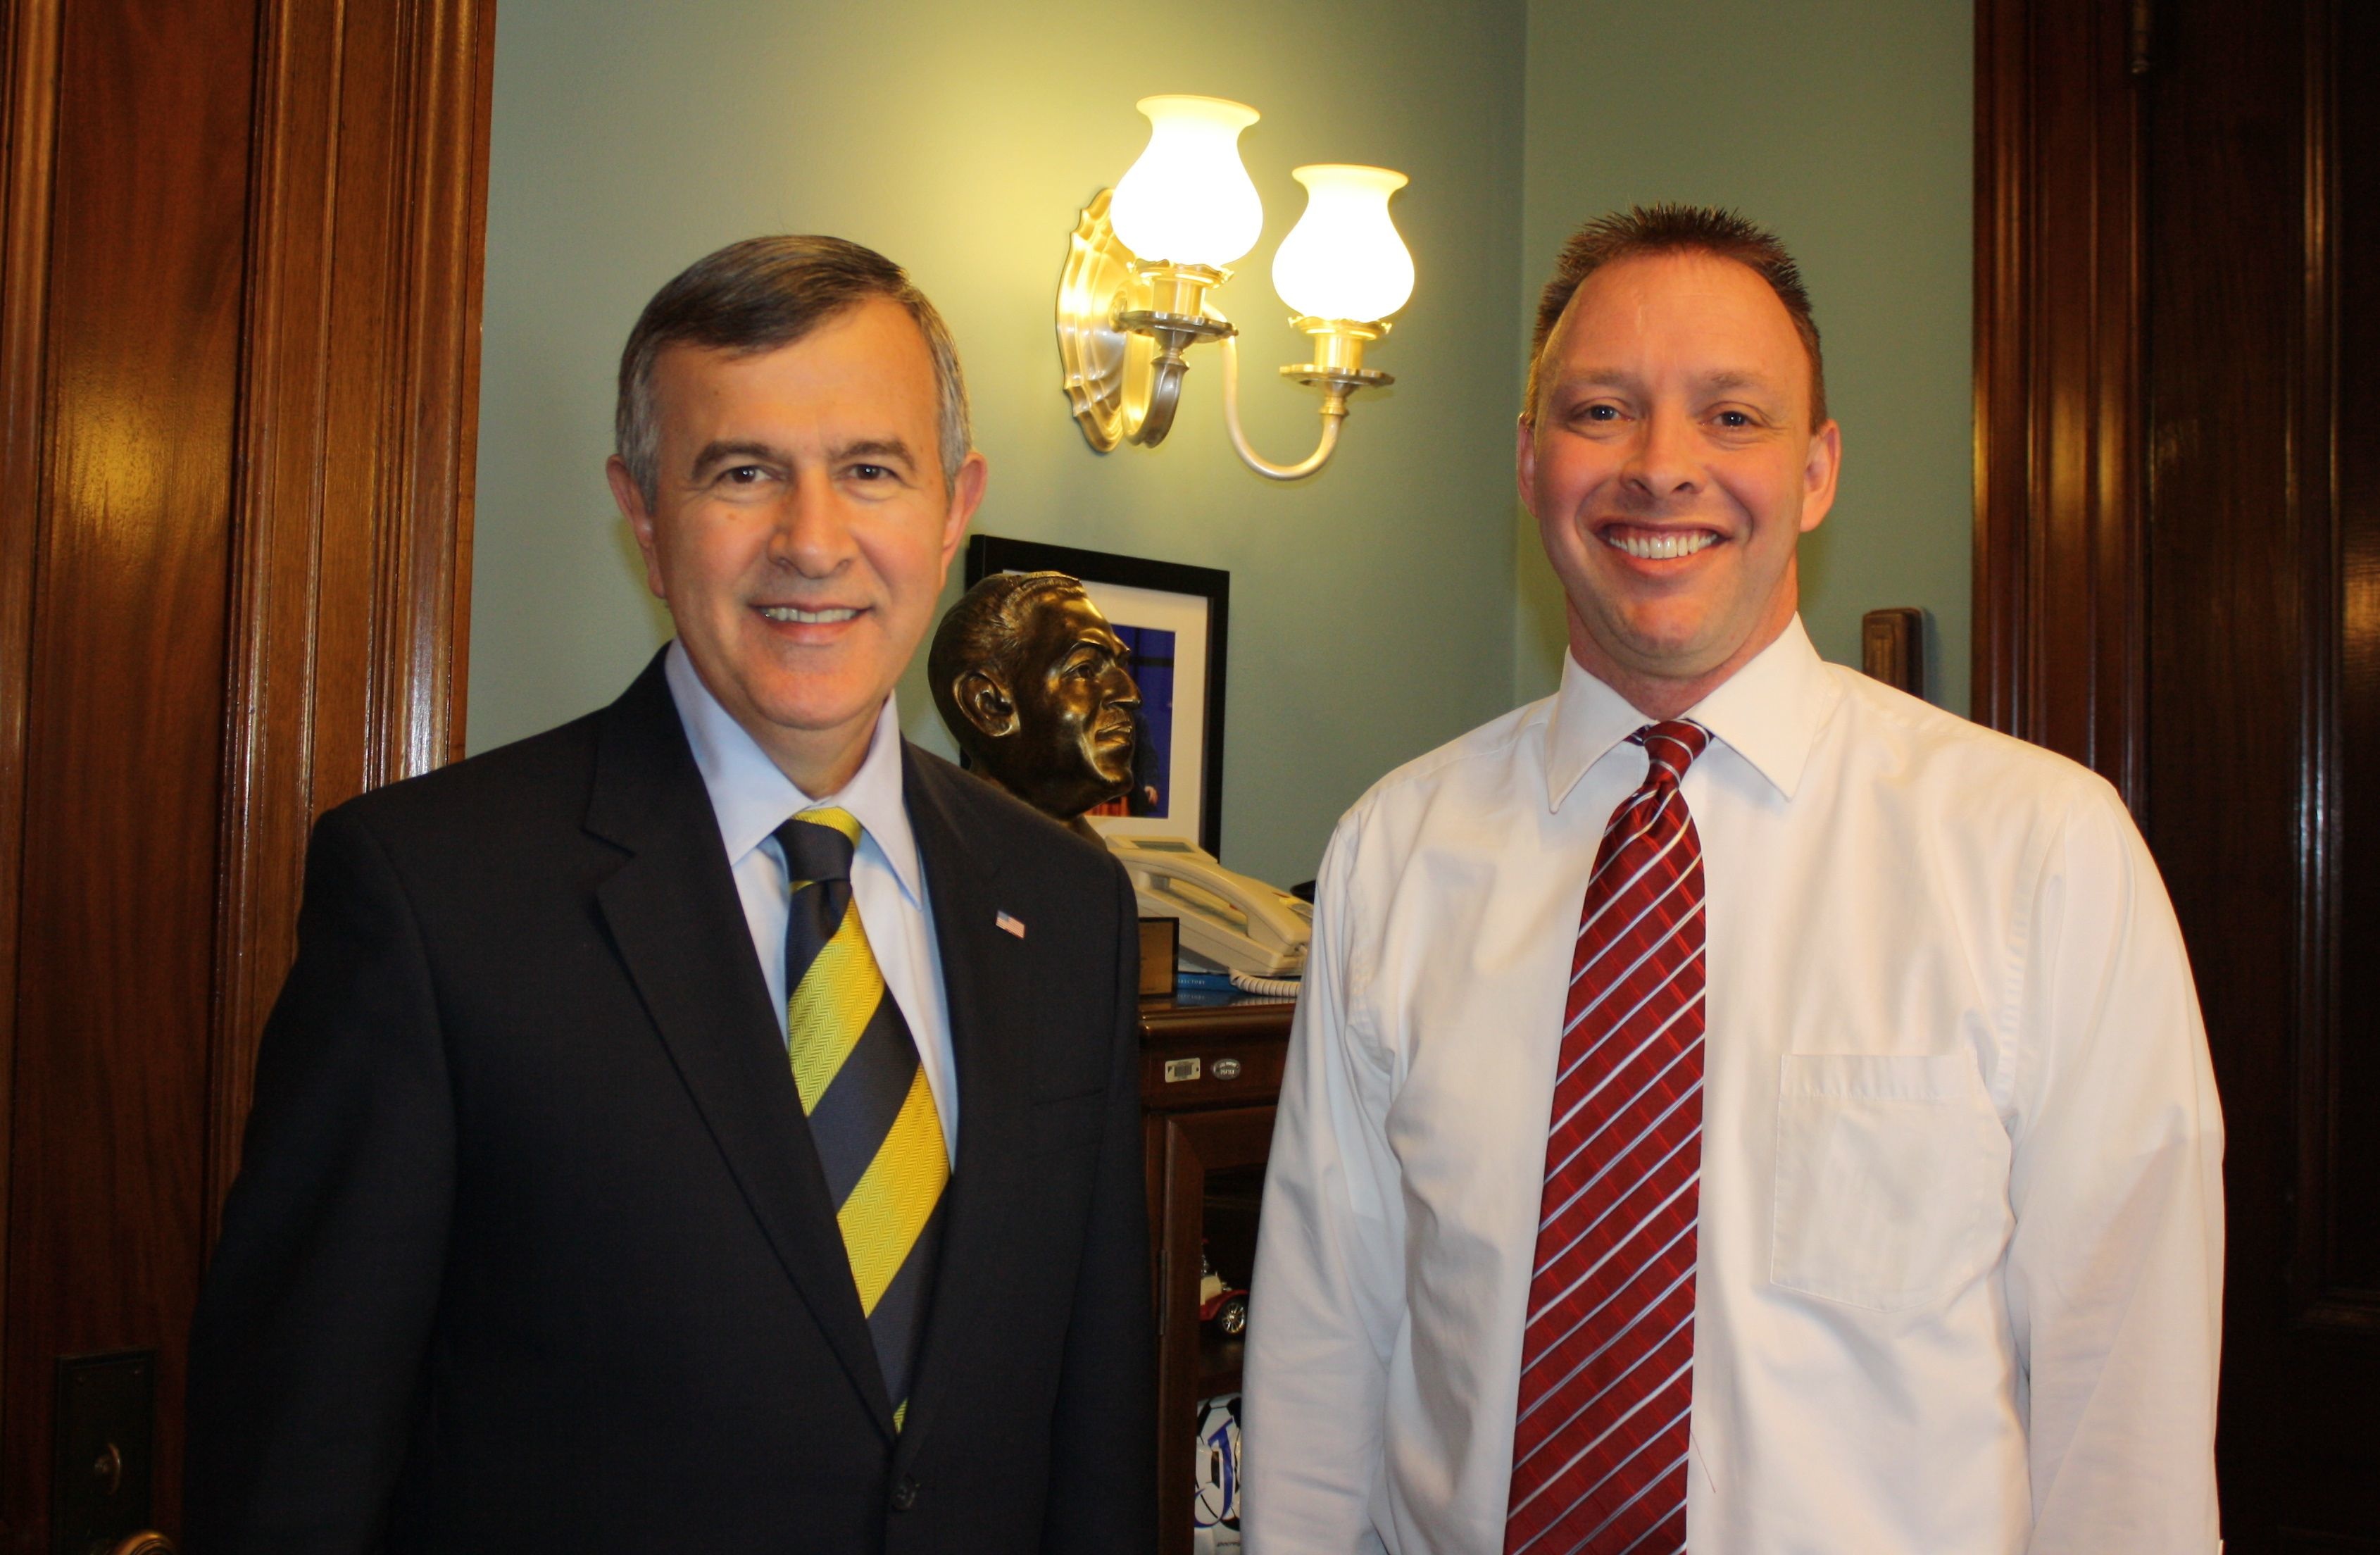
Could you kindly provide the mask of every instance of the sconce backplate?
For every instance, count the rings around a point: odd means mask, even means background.
[[[1128,366],[1145,376],[1155,347],[1150,338],[1117,328],[1118,298],[1134,280],[1132,252],[1115,235],[1109,215],[1112,189],[1102,189],[1084,211],[1072,237],[1058,298],[1057,329],[1063,375],[1062,388],[1088,443],[1100,453],[1114,450],[1124,434],[1124,384]]]

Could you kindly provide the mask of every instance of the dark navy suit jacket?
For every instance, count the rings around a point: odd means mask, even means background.
[[[298,958],[264,1035],[245,1154],[193,1330],[187,1539],[193,1551],[657,1551],[1123,1555],[1154,1547],[1149,1281],[1136,1088],[1136,906],[1123,870],[1100,850],[931,755],[905,748],[905,794],[927,876],[949,1006],[961,1118],[947,1226],[905,1430],[893,1417],[708,797],[657,660],[613,706],[555,731],[356,799],[322,819],[309,857]]]

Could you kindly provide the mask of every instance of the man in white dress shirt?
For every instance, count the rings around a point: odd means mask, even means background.
[[[2217,1548],[2212,1452],[2222,1266],[2221,1122],[2186,958],[2158,874],[2117,795],[2091,772],[1818,660],[1797,616],[1796,542],[1831,505],[1840,456],[1805,291],[1774,237],[1726,213],[1663,206],[1599,219],[1574,237],[1545,293],[1518,446],[1518,481],[1568,600],[1569,652],[1560,690],[1396,771],[1344,816],[1330,844],[1268,1177],[1246,1361],[1246,1535],[1251,1555],[1621,1552],[2178,1555]]]

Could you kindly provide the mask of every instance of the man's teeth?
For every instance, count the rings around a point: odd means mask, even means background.
[[[859,612],[855,608],[834,608],[812,611],[791,606],[760,607],[760,613],[766,618],[779,623],[826,624],[844,622],[855,618]]]
[[[1607,542],[1633,557],[1640,559],[1671,559],[1692,554],[1715,542],[1717,537],[1706,531],[1680,531],[1655,535],[1607,534]]]

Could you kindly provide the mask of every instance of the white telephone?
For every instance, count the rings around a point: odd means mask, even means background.
[[[1107,834],[1104,840],[1124,865],[1135,889],[1142,915],[1179,918],[1181,945],[1196,956],[1227,969],[1263,978],[1295,978],[1304,971],[1311,932],[1312,908],[1308,904],[1264,882],[1227,869],[1211,856],[1184,839]]]

